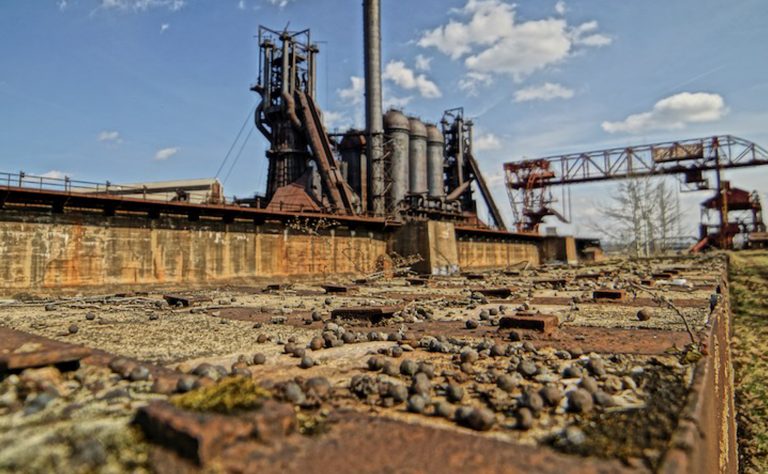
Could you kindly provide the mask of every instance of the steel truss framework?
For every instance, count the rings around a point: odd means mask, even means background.
[[[519,231],[536,231],[546,215],[558,215],[552,207],[550,187],[565,185],[648,176],[684,175],[683,182],[698,189],[708,189],[707,181],[702,175],[706,171],[768,165],[768,152],[753,142],[729,135],[666,142],[546,157],[504,164],[505,180]]]

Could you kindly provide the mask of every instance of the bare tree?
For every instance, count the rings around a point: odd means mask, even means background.
[[[589,222],[589,228],[606,236],[608,240],[617,245],[623,250],[634,256],[647,256],[662,253],[669,250],[672,239],[679,233],[680,213],[676,190],[663,179],[657,180],[650,178],[633,178],[620,182],[615,192],[610,195],[608,202],[596,203],[601,216],[600,222]]]

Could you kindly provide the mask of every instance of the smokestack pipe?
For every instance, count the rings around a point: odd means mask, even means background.
[[[365,81],[366,119],[367,152],[371,165],[370,173],[371,179],[371,187],[372,209],[375,215],[384,215],[386,210],[385,205],[385,179],[383,153],[384,132],[383,122],[381,70],[381,31],[380,0],[364,0],[363,4],[364,14]]]

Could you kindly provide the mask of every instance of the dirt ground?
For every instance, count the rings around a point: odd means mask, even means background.
[[[734,315],[733,324],[734,336],[732,340],[733,360],[735,372],[735,383],[737,418],[740,454],[740,470],[746,473],[768,473],[768,250],[731,253],[730,258],[730,288],[732,308]]]

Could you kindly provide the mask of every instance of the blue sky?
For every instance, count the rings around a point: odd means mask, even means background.
[[[646,1],[612,0],[505,2],[501,0],[383,0],[383,52],[386,101],[430,121],[438,121],[444,109],[463,106],[476,123],[476,153],[506,216],[511,215],[503,187],[501,165],[505,161],[599,148],[730,133],[768,146],[768,63],[766,59],[768,4],[765,0],[704,0]],[[361,1],[332,0],[0,0],[0,171],[64,174],[80,180],[127,182],[214,176],[257,97],[247,89],[257,76],[257,25],[296,29],[310,28],[321,49],[318,97],[332,128],[360,123],[363,75]],[[225,185],[226,194],[244,196],[263,189],[266,173],[265,140],[254,130]],[[575,214],[584,220],[595,216],[588,208],[611,192],[608,185],[573,187]],[[768,168],[730,173],[735,185],[758,190],[766,200]],[[698,218],[697,204],[707,194],[684,195],[690,231]],[[566,229],[586,233],[581,224]]]

